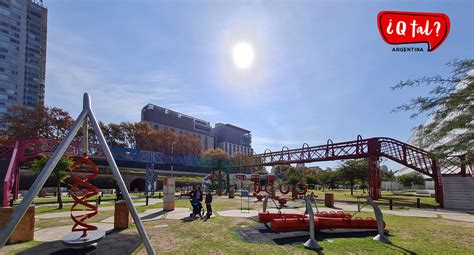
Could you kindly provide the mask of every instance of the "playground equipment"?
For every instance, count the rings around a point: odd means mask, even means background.
[[[262,201],[264,197],[264,195],[259,194],[262,190],[273,197],[275,196],[275,191],[274,184],[276,176],[271,174],[265,175],[254,174],[252,175],[251,176],[251,180],[254,182],[253,187],[253,196],[257,198],[258,201]],[[261,182],[262,176],[265,180],[265,184],[262,188]]]
[[[145,194],[148,196],[151,191],[151,196],[154,196],[154,194],[156,187],[156,177],[157,177],[155,173],[155,166],[152,162],[152,164],[147,165],[146,177],[145,184]]]
[[[70,170],[71,176],[75,183],[71,186],[70,193],[74,201],[74,203],[71,208],[71,217],[74,222],[72,229],[72,232],[63,237],[63,243],[68,246],[79,247],[86,247],[90,245],[96,245],[98,241],[105,237],[105,232],[100,230],[95,226],[85,223],[87,221],[98,213],[98,208],[95,204],[86,202],[88,199],[97,195],[98,193],[98,188],[88,182],[99,174],[99,170],[98,166],[88,159],[86,152],[84,156],[75,161]],[[85,120],[84,123],[83,130],[87,130],[87,123]],[[85,134],[82,140],[87,141],[87,132],[84,132]],[[83,143],[85,147],[84,151],[87,151],[87,143]],[[75,214],[75,212],[79,212],[87,212],[83,214]]]
[[[282,213],[280,210],[276,213],[270,213],[266,211],[268,196],[263,203],[263,212],[259,213],[259,221],[266,224],[270,223],[270,229],[275,232],[283,232],[305,230],[309,229],[313,227],[319,230],[333,230],[335,229],[347,231],[371,231],[378,230],[378,235],[373,239],[383,243],[389,243],[390,241],[384,234],[385,224],[383,220],[383,215],[377,204],[373,202],[372,197],[367,197],[367,201],[365,205],[372,205],[376,219],[369,217],[364,219],[359,217],[354,217],[357,213],[353,215],[343,212],[336,212],[332,211],[328,212],[320,212],[314,213],[311,204],[312,198],[309,196],[305,196],[305,200],[307,204],[305,214],[289,213]]]
[[[44,167],[32,185],[19,205],[10,217],[4,226],[0,231],[0,248],[2,248],[17,226],[35,197],[50,175],[60,159],[65,153],[83,123],[89,120],[96,135],[100,146],[111,168],[117,184],[129,209],[138,231],[146,249],[148,254],[156,254],[149,239],[146,231],[135,208],[113,156],[108,146],[97,121],[91,107],[90,96],[85,92],[83,99],[83,109],[79,115],[71,128],[65,137],[54,151],[53,155]],[[82,149],[84,154],[88,148],[84,145]],[[91,240],[97,240],[97,237],[91,236]],[[83,131],[87,132],[87,128]]]

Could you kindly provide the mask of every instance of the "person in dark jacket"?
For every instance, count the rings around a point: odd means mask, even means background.
[[[206,218],[209,219],[211,217],[212,213],[212,194],[210,190],[208,190],[208,191],[205,198],[206,208],[207,213],[206,214]]]

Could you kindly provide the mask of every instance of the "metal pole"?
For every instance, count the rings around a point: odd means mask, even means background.
[[[307,211],[309,215],[310,227],[309,226],[310,237],[304,244],[305,248],[317,251],[321,251],[323,249],[318,243],[316,240],[315,235],[314,213],[311,205],[311,201],[309,197],[310,196],[305,196],[306,207],[306,211]]]
[[[175,142],[173,142],[171,146],[172,161],[171,170],[171,177],[173,177],[174,165],[174,157],[175,159],[174,154],[174,146]]]
[[[123,197],[131,214],[135,224],[143,242],[148,254],[154,255],[156,254],[152,246],[151,242],[143,225],[141,221],[137,211],[133,204],[131,197],[128,191],[111,152],[106,142],[102,132],[98,124],[94,114],[89,103],[88,110],[89,118],[103,151],[112,170],[112,172],[116,180],[117,185],[122,192]]]
[[[87,114],[87,110],[83,110],[80,114],[76,121],[73,125],[69,132],[57,148],[52,156],[42,170],[34,182],[31,186],[23,199],[10,217],[6,222],[4,226],[0,232],[0,248],[2,248],[6,243],[8,239],[16,228],[26,212],[31,203],[33,202],[34,198],[38,193],[63,155],[66,151],[81,126],[82,122],[85,118]]]
[[[83,124],[83,129],[82,127],[83,133],[83,152],[84,155],[88,155],[88,143],[89,145],[88,136],[88,128],[89,128],[88,124],[87,115],[84,119]]]
[[[372,199],[369,195],[369,197],[367,197],[367,202],[373,207],[378,229],[378,235],[372,239],[382,243],[391,243],[391,242],[384,234],[384,227],[383,214],[379,207],[378,206]]]

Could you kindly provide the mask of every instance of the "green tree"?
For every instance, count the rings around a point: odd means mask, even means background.
[[[62,199],[61,194],[61,186],[66,180],[69,176],[69,168],[74,164],[73,159],[67,156],[63,156],[59,161],[56,167],[54,168],[53,173],[54,177],[56,177],[57,181],[56,185],[57,191],[57,203],[59,204],[58,209],[62,209],[63,207]],[[42,170],[49,160],[51,156],[42,156],[42,157],[33,161],[31,167],[33,171],[38,174]]]
[[[267,175],[270,173],[263,167],[259,168],[256,169],[256,170],[251,173],[255,174],[263,175]]]
[[[360,160],[349,160],[345,161],[340,165],[338,171],[337,169],[337,174],[340,179],[345,182],[350,186],[351,195],[353,195],[354,186],[358,181],[363,182],[367,180],[368,176],[368,163],[366,159],[362,159]]]
[[[410,173],[398,176],[396,181],[406,187],[410,187],[410,188],[414,185],[423,185],[425,184],[425,180],[423,177],[423,175],[417,172],[412,172]]]
[[[315,185],[320,184],[320,182],[317,176],[318,175],[306,175],[305,178],[306,183],[309,184]]]
[[[287,168],[283,179],[284,181],[293,185],[294,185],[299,182],[304,182],[304,176],[302,171],[291,166]]]
[[[450,62],[446,64],[450,70],[450,74],[446,76],[437,75],[402,81],[392,88],[393,90],[402,89],[408,87],[431,86],[430,92],[425,96],[421,96],[411,99],[410,102],[399,106],[393,110],[394,112],[406,111],[412,112],[412,118],[427,114],[432,118],[425,125],[421,125],[416,128],[416,137],[417,143],[424,147],[430,148],[436,154],[441,155],[467,153],[467,163],[473,164],[473,158],[472,149],[474,145],[474,59],[463,59]],[[451,141],[446,143],[441,143],[438,141]]]
[[[317,174],[317,178],[318,178],[323,188],[323,192],[325,189],[325,188],[329,188],[333,189],[337,187],[338,180],[337,179],[336,172],[329,169],[322,171]]]
[[[395,171],[390,170],[384,171],[382,169],[381,173],[381,177],[382,181],[394,181],[396,179],[395,176]]]

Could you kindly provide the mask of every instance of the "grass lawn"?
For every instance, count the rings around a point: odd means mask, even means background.
[[[356,238],[334,238],[322,240],[317,240],[324,249],[324,254],[464,254],[474,254],[474,248],[469,241],[474,239],[474,223],[467,224],[459,222],[437,219],[413,218],[387,215],[385,220],[389,231],[389,237],[394,243],[390,245],[377,243],[372,237]],[[144,223],[155,247],[159,254],[315,254],[305,249],[301,244],[289,245],[279,245],[242,242],[234,231],[240,227],[256,224],[254,220],[236,218],[217,217],[205,222],[199,221],[187,222],[168,220],[162,220]],[[167,228],[153,228],[158,224],[168,224]],[[136,254],[146,254],[143,246]],[[372,216],[362,213],[357,216]]]
[[[471,242],[474,238],[474,223],[461,222],[437,218],[406,217],[391,215],[384,215],[387,226],[388,236],[394,244],[381,244],[372,240],[372,237],[344,237],[318,238],[319,243],[324,249],[324,254],[474,254],[474,247]],[[315,254],[303,248],[302,244],[286,245],[280,245],[256,243],[249,243],[242,241],[236,233],[236,229],[253,225],[258,223],[251,219],[221,217],[217,216],[205,222],[198,220],[190,222],[162,219],[144,223],[153,244],[158,254]],[[230,199],[215,196],[213,205],[214,211],[240,209],[241,198]],[[71,220],[68,216],[55,219],[37,220],[35,228],[42,228],[58,226],[71,225]],[[41,242],[34,241],[4,247],[0,254],[15,254],[21,251],[41,244]],[[383,193],[384,199],[377,201],[384,203],[388,196],[400,203],[414,204],[417,197],[395,196]],[[334,191],[336,200],[352,202],[358,201],[356,197],[351,197],[348,191]],[[102,211],[90,222],[98,222],[113,215],[113,211]],[[188,199],[176,199],[175,207],[190,207]],[[150,206],[138,206],[136,210],[140,212],[154,208],[161,208],[162,204],[158,203]],[[261,210],[261,203],[250,202],[251,209]],[[122,232],[126,233],[137,234],[136,229],[132,227]],[[147,254],[142,245],[134,254]],[[362,217],[373,216],[372,213],[363,212],[356,215]],[[434,202],[425,197],[424,205],[428,206]],[[159,224],[167,224],[165,228],[155,228]],[[324,194],[319,191],[318,198],[323,198]]]
[[[418,196],[396,195],[392,194],[392,192],[383,191],[380,199],[376,201],[381,208],[385,209],[389,207],[389,200],[392,199],[394,209],[399,209],[416,208],[417,197],[420,201],[421,208],[436,208],[438,205],[434,198],[423,196]],[[365,197],[369,195],[366,191],[364,194],[361,190],[354,190],[354,196],[351,197],[350,190],[328,190],[324,191],[318,190],[310,190],[307,192],[314,192],[318,197],[318,199],[324,200],[325,193],[333,193],[335,201],[344,202],[356,203],[359,197],[361,197],[360,202],[366,202]]]

